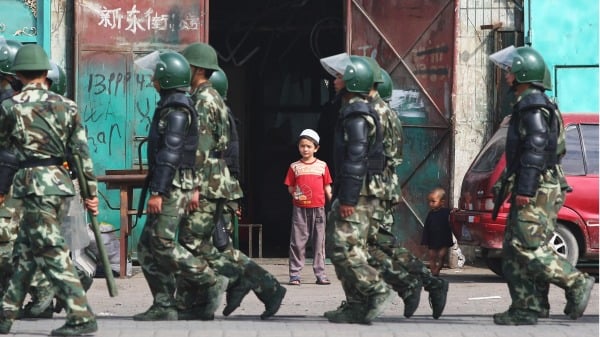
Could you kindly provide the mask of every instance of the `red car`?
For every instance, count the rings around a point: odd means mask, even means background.
[[[598,114],[563,114],[566,137],[567,154],[562,161],[563,169],[573,191],[567,194],[565,204],[559,212],[557,228],[551,241],[556,251],[567,258],[573,264],[578,263],[591,262],[597,265],[599,254],[599,139]],[[496,220],[492,220],[492,210],[494,206],[492,187],[500,176],[506,164],[504,152],[509,117],[506,117],[498,130],[479,153],[464,177],[457,211],[452,214],[452,229],[460,244],[480,247],[476,251],[485,261],[488,267],[498,275],[502,275],[501,264],[501,251],[505,225],[510,205],[507,201],[501,206]]]

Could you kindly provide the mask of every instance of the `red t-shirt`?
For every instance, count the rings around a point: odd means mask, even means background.
[[[326,163],[316,158],[312,163],[305,163],[301,161],[297,161],[291,164],[288,170],[284,183],[285,185],[295,187],[293,194],[293,202],[296,207],[309,208],[325,207],[325,197],[324,186],[332,184],[332,179]]]

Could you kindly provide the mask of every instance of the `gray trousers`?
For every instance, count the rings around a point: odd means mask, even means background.
[[[313,262],[313,272],[317,278],[325,278],[325,224],[326,220],[324,207],[312,208],[304,208],[293,206],[292,217],[292,224],[290,240],[289,259],[289,270],[290,278],[295,277],[299,277],[300,272],[305,264],[306,250],[307,243],[311,240],[314,255]]]

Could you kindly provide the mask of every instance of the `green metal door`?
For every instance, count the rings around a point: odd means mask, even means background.
[[[207,40],[205,1],[189,0],[165,0],[161,1],[147,0],[108,0],[88,1],[78,0],[76,4],[76,49],[75,53],[76,67],[76,98],[88,135],[88,141],[97,175],[104,175],[111,170],[138,171],[140,162],[145,162],[145,146],[140,159],[138,152],[140,142],[147,136],[151,119],[159,97],[151,82],[151,74],[134,66],[134,62],[137,58],[155,50],[164,49],[181,50],[189,43]],[[117,228],[121,228],[122,223],[118,206],[122,197],[119,190],[107,190],[105,185],[101,183],[98,190],[107,198],[101,204],[100,220],[113,224]],[[134,252],[142,225],[133,231],[128,250]],[[132,205],[137,207],[137,198],[133,198]]]

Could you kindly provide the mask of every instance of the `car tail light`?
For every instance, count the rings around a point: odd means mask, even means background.
[[[471,215],[469,216],[468,217],[467,222],[470,223],[480,223],[480,216],[475,215]]]
[[[484,198],[483,203],[485,212],[486,211],[493,211],[494,205],[494,199],[491,197],[486,197],[488,198]]]

